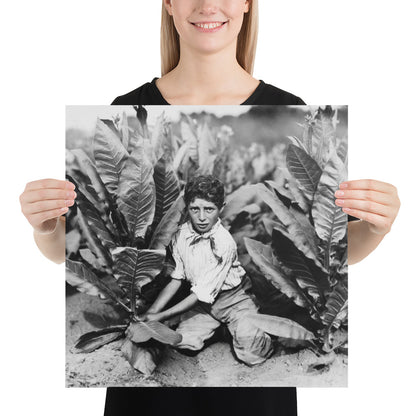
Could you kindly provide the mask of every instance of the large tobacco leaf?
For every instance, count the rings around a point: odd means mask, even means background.
[[[78,223],[80,227],[82,234],[88,243],[89,248],[98,259],[104,268],[110,269],[112,264],[112,259],[110,254],[107,248],[103,246],[102,242],[88,224],[87,220],[83,215],[81,210],[78,210]]]
[[[164,344],[173,345],[178,345],[182,340],[182,335],[171,329],[167,326],[160,322],[156,321],[150,321],[144,322],[132,322],[129,326],[126,332],[126,337],[132,341],[136,343],[142,343],[147,341],[150,339],[154,339]]]
[[[177,231],[179,223],[183,214],[185,207],[185,203],[182,193],[170,207],[161,220],[153,233],[149,246],[150,249],[160,250],[164,250],[169,244],[172,238],[173,234]]]
[[[337,153],[339,157],[346,166],[347,164],[348,148],[348,144],[347,137],[343,137],[345,138],[339,139],[337,140],[336,149],[337,149]]]
[[[158,225],[166,213],[178,197],[180,190],[179,181],[171,163],[170,159],[167,155],[163,155],[158,161],[154,168],[154,172],[153,176],[155,184],[156,194],[156,203],[154,220],[154,224]]]
[[[81,236],[81,232],[77,229],[72,229],[72,230],[66,233],[66,239],[65,244],[66,256],[69,257],[70,255],[78,252],[80,248]]]
[[[107,189],[114,199],[117,195],[119,183],[120,174],[125,164],[129,154],[117,134],[101,120],[97,118],[96,130],[93,144],[94,156],[98,172]]]
[[[126,113],[124,111],[119,122],[119,130],[121,135],[121,139],[122,143],[126,150],[129,146],[129,142],[130,130],[128,125],[128,121]]]
[[[82,173],[86,174],[89,180],[92,187],[94,193],[96,193],[96,198],[94,198],[94,202],[107,203],[108,197],[108,192],[104,185],[104,184],[99,175],[97,169],[93,163],[84,150],[80,149],[74,149],[69,151],[75,158],[77,162],[79,168],[82,169]],[[82,185],[87,186],[78,180],[78,186]],[[90,188],[87,188],[87,192]],[[93,201],[92,199],[89,200]]]
[[[243,185],[225,198],[225,206],[221,213],[221,219],[227,223],[231,223],[236,217],[239,214],[243,211],[245,207],[254,203],[259,203],[261,200],[258,195],[257,189],[255,185]]]
[[[286,233],[290,238],[295,246],[305,254],[305,256],[315,261],[318,257],[317,241],[315,231],[312,225],[308,222],[306,217],[302,214],[298,215],[293,208],[289,209],[284,204],[274,193],[267,189],[264,184],[257,184],[255,186],[259,195],[262,199],[271,209],[281,224],[282,223],[286,228]]]
[[[161,359],[163,350],[157,345],[150,346],[145,344],[139,344],[131,341],[130,339],[126,338],[121,348],[121,351],[123,355],[133,368],[146,375],[149,375],[153,373]]]
[[[215,157],[216,159],[217,142],[207,123],[205,121],[200,129],[198,139],[198,154],[199,166],[202,167],[210,165],[212,162],[212,168],[213,168]],[[205,172],[207,172],[207,168],[204,168]],[[212,173],[212,170],[208,173]]]
[[[75,347],[74,345],[75,352],[81,353],[88,353],[93,351],[101,347],[122,337],[127,327],[126,325],[118,325],[116,326],[108,327],[104,329],[99,330],[86,333],[81,336],[76,342]]]
[[[284,225],[277,219],[272,219],[267,217],[263,217],[262,220],[264,227],[266,231],[269,236],[272,236],[272,234],[275,227],[283,232],[286,232],[286,229]]]
[[[273,254],[271,247],[260,242],[249,238],[244,238],[245,243],[247,250],[253,261],[269,281],[283,293],[290,298],[299,306],[306,308],[311,305],[311,301],[305,296],[295,279],[291,279],[280,266]]]
[[[325,297],[324,293],[329,289],[329,283],[325,274],[311,261],[306,258],[301,251],[296,248],[292,241],[274,228],[272,238],[272,247],[274,253],[281,264],[290,271],[290,276],[295,279],[299,286],[318,306],[323,304]]]
[[[132,242],[139,238],[144,238],[147,230],[153,221],[155,210],[155,188],[153,176],[153,166],[147,157],[145,145],[143,144],[134,149],[121,172],[118,193],[118,206],[126,221]]]
[[[274,190],[277,194],[281,195],[288,200],[293,204],[297,204],[302,210],[306,215],[309,211],[310,207],[309,202],[302,191],[300,190],[296,181],[293,177],[289,172],[287,168],[277,168],[276,170],[275,179],[272,181],[266,181],[265,183]]]
[[[217,155],[213,154],[209,154],[200,165],[197,171],[196,171],[195,175],[208,175],[212,174],[215,166],[215,163],[217,159]]]
[[[348,291],[347,284],[345,279],[341,279],[334,287],[328,297],[325,305],[326,309],[322,317],[322,321],[326,324],[328,332],[332,328],[339,328],[340,324],[346,319],[348,311]]]
[[[161,270],[163,266],[165,255],[165,250],[152,250],[144,249],[140,250],[130,247],[118,247],[112,251],[114,262],[115,277],[118,283],[126,292],[130,298],[131,308],[134,314],[136,299],[136,293],[140,293],[141,288],[152,280]]]
[[[156,160],[158,160],[162,157],[164,153],[164,149],[163,145],[166,138],[165,131],[165,115],[164,111],[157,117],[156,122],[151,135],[151,142],[155,155]]]
[[[66,266],[68,270],[84,281],[89,283],[97,288],[100,293],[106,297],[114,301],[124,308],[126,311],[131,312],[131,311],[123,302],[122,297],[124,293],[116,283],[115,280],[113,284],[109,282],[105,283],[90,269],[83,263],[66,259]]]
[[[74,273],[67,269],[65,275],[66,282],[74,288],[76,288],[79,292],[84,293],[91,296],[98,296],[105,299],[105,296],[96,286],[89,282],[79,277]]]
[[[332,246],[339,241],[345,236],[347,229],[347,215],[343,212],[341,208],[335,205],[335,201],[334,192],[338,189],[339,183],[345,179],[346,173],[345,165],[338,156],[334,149],[326,165],[317,188],[317,192],[312,207],[312,215],[317,235],[325,242],[325,266],[329,269],[329,261]]]
[[[327,159],[327,153],[330,143],[333,143],[335,139],[335,128],[334,124],[336,115],[330,106],[326,106],[325,109],[319,108],[313,120],[312,127],[313,135],[312,133],[313,141],[313,157],[322,168],[325,164]]]
[[[110,220],[104,221],[102,214],[97,210],[95,205],[89,201],[83,193],[78,189],[76,203],[79,209],[82,213],[89,227],[91,232],[95,234],[99,239],[104,247],[108,250],[110,250],[115,247],[117,243],[119,243],[117,234],[113,231],[113,232],[106,226],[108,225],[112,226]],[[114,226],[110,228],[114,230]]]
[[[187,143],[187,157],[193,161],[197,166],[199,162],[198,151],[198,140],[196,130],[191,127],[193,123],[192,121],[189,122],[181,121],[181,131],[182,137],[185,143]]]
[[[303,142],[309,154],[312,155],[313,147],[313,129],[312,124],[307,120],[311,120],[310,119],[309,115],[306,122],[304,126],[304,129],[302,137],[303,138]]]
[[[291,141],[293,145],[302,149],[309,154],[311,154],[310,149],[302,140],[295,136],[288,136],[287,138]]]
[[[306,196],[309,201],[313,201],[313,199],[322,171],[317,162],[302,149],[292,144],[289,144],[287,152],[287,167],[300,186],[304,191]]]
[[[79,253],[82,259],[89,265],[94,269],[98,270],[102,270],[102,266],[100,263],[98,259],[90,249],[86,248],[79,250]]]
[[[317,245],[313,246],[314,245],[306,246],[303,244],[290,233],[285,225],[277,218],[273,220],[269,218],[265,217],[262,219],[264,227],[267,233],[272,237],[274,230],[278,231],[282,234],[294,244],[305,256],[314,262],[317,267],[324,271],[323,266],[320,259]],[[309,248],[312,247],[313,251]]]
[[[81,192],[85,197],[99,213],[102,220],[112,235],[120,237],[119,242],[125,238],[126,232],[121,215],[116,206],[114,201],[98,174],[96,167],[87,155],[82,149],[75,149],[69,152],[74,159],[72,166],[69,170],[70,175],[67,174],[69,180],[77,184],[77,193]]]
[[[173,161],[173,170],[178,171],[183,162],[186,157],[188,150],[189,146],[189,142],[184,142],[180,147],[177,152],[174,156]]]

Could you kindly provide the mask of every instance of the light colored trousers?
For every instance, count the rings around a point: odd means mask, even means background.
[[[183,338],[180,344],[175,345],[176,348],[193,350],[197,351],[202,349],[205,341],[212,337],[215,331],[221,324],[225,324],[232,335],[234,352],[241,361],[250,366],[262,363],[273,354],[274,350],[270,336],[245,320],[244,316],[249,313],[258,313],[258,308],[248,293],[245,292],[251,287],[250,279],[244,275],[242,283],[238,286],[232,289],[220,292],[212,305],[207,303],[199,302],[195,307],[181,315],[181,319],[176,331],[181,334]]]

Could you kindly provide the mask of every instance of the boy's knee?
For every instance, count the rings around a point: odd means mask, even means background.
[[[234,348],[235,353],[238,359],[248,366],[252,366],[256,365],[261,364],[267,360],[270,356],[273,351],[267,354],[258,353],[254,353],[251,351],[243,349],[238,349]]]
[[[265,361],[273,354],[274,350],[273,342],[270,336],[256,327],[246,323],[243,319],[237,326],[234,336],[233,346],[236,355],[241,361],[250,366],[263,363]]]
[[[176,348],[194,351],[201,351],[204,345],[204,339],[201,337],[197,336],[193,336],[185,333],[181,333],[182,337],[182,339],[180,343],[175,345]]]

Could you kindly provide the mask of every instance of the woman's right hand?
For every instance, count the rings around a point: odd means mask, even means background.
[[[23,213],[36,232],[43,234],[52,234],[56,228],[59,217],[63,215],[68,211],[68,207],[72,206],[76,197],[75,189],[75,185],[68,181],[52,179],[43,179],[27,183],[24,191],[20,196],[21,209]]]

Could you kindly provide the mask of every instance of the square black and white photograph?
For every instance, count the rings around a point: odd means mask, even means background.
[[[66,215],[66,387],[176,387],[187,386],[258,387],[262,386],[347,387],[348,353],[348,311],[347,216],[335,203],[334,193],[347,177],[348,106],[183,106],[66,106],[66,178],[76,186],[75,204]]]

